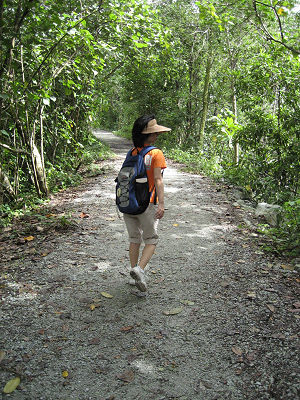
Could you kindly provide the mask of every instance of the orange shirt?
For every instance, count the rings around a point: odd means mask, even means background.
[[[152,192],[155,186],[154,177],[154,168],[161,168],[162,170],[166,168],[167,167],[165,159],[163,154],[161,150],[159,149],[153,149],[146,154],[144,158],[147,174],[149,186],[149,191]],[[154,191],[151,197],[150,202],[153,203],[155,198],[155,194]],[[135,149],[132,154],[134,155],[138,153]],[[138,148],[139,152],[143,148]]]

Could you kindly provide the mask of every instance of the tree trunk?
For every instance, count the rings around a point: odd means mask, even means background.
[[[45,171],[40,153],[36,145],[33,142],[32,147],[31,162],[32,168],[34,175],[34,180],[37,192],[40,197],[47,196],[48,194],[48,190],[47,183],[45,177]]]
[[[237,102],[235,86],[234,82],[233,81],[231,85],[232,89],[232,103],[234,118],[234,123],[237,124]],[[237,165],[239,164],[239,144],[235,139],[234,141],[234,164]]]
[[[0,197],[2,197],[1,195],[2,193],[6,193],[10,196],[8,197],[14,198],[15,196],[14,190],[6,174],[5,174],[0,165]]]
[[[211,71],[213,60],[212,53],[212,49],[210,46],[207,58],[205,79],[203,93],[202,107],[202,111],[200,123],[199,140],[200,148],[202,149],[203,148],[204,136],[205,126],[208,112],[209,94],[209,87]]]

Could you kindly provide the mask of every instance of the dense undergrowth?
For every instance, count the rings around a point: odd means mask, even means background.
[[[91,176],[101,174],[101,167],[96,163],[102,160],[109,158],[112,154],[108,146],[100,142],[91,134],[87,136],[85,146],[81,147],[79,151],[71,155],[69,154],[56,160],[56,164],[47,163],[46,167],[49,192],[53,194],[72,186],[76,186],[80,184],[84,176]],[[33,213],[42,205],[46,205],[49,200],[47,197],[41,198],[36,194],[28,184],[27,179],[21,180],[20,187],[20,195],[13,201],[0,205],[0,228],[8,225],[17,217],[21,217]],[[69,219],[65,217],[66,221]],[[63,218],[62,223],[65,222]]]

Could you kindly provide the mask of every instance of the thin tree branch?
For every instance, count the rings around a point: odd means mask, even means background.
[[[253,6],[255,13],[256,16],[261,26],[264,33],[265,33],[267,40],[270,40],[276,43],[278,43],[282,45],[289,50],[295,53],[300,54],[300,50],[297,49],[287,44],[284,40],[282,25],[280,19],[279,20],[279,27],[282,41],[275,38],[274,37],[269,31],[266,27],[257,9],[256,4],[260,4],[264,6],[266,6],[272,9],[276,14],[278,18],[279,18],[278,14],[273,6],[262,3],[256,0],[252,0]]]
[[[116,70],[123,66],[124,62],[123,60],[122,62],[121,62],[108,74],[103,78],[103,82],[104,81],[110,77],[112,75],[113,75]]]
[[[276,7],[272,7],[275,15],[278,22],[281,38],[282,42],[284,42],[285,41],[283,33],[282,25],[281,20],[275,8]]]
[[[25,150],[17,148],[12,148],[9,146],[3,143],[0,143],[0,146],[11,152],[18,154],[23,154],[30,155],[30,153]]]

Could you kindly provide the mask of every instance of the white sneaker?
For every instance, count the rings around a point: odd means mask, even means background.
[[[146,282],[145,273],[143,269],[139,266],[135,266],[137,267],[132,268],[130,272],[131,277],[135,280],[135,284],[138,289],[143,292],[146,292],[147,290],[147,286]]]

